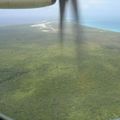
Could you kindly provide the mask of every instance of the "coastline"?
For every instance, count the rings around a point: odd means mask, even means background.
[[[84,26],[92,28],[98,29],[111,32],[115,32],[119,33],[120,31],[119,29],[112,28],[104,27],[103,27],[99,25],[86,24],[81,24]]]
[[[119,29],[105,26],[104,24],[104,26],[102,25],[93,24],[89,23],[82,23],[79,25],[83,25],[81,26],[92,28],[106,31],[111,32],[113,32],[120,33],[120,27]],[[6,24],[0,25],[0,27],[16,26],[20,26],[34,24],[39,24],[39,22],[34,22],[36,23],[31,23],[25,24],[27,23],[23,24],[24,23],[20,24],[8,24],[4,25]],[[40,23],[43,22],[48,22],[44,20],[42,21],[40,21]],[[69,23],[70,22],[74,22],[72,21],[66,21]],[[56,22],[54,21],[49,21],[52,22]],[[57,24],[59,24],[58,22]]]

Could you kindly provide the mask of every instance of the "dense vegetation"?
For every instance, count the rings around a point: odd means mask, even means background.
[[[67,37],[62,50],[60,46],[58,36],[56,32],[44,32],[38,28],[32,28],[27,25],[23,26],[17,26],[1,27],[0,30],[0,112],[5,114],[17,120],[109,120],[114,119],[120,117],[120,50],[120,43],[119,39],[120,37],[119,33],[110,32],[97,29],[87,28],[84,29],[83,43],[80,48],[81,53],[78,60],[76,52],[76,45],[74,41],[74,34],[69,31],[66,33]],[[52,27],[56,27],[54,23]]]

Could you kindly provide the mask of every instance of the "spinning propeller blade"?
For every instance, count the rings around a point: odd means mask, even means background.
[[[60,15],[60,34],[61,42],[60,42],[62,46],[63,43],[63,41],[64,37],[63,39],[64,35],[64,24],[65,12],[68,1],[69,0],[59,0]],[[78,0],[71,0],[72,7],[73,17],[75,22],[74,29],[75,27],[75,32],[77,36],[77,42],[79,40],[80,42],[79,37],[79,27],[80,29],[79,22],[80,22],[79,19],[78,4]]]
[[[61,41],[60,42],[62,46],[63,42],[63,33],[64,27],[63,29],[64,25],[64,21],[65,13],[66,5],[68,1],[69,0],[59,0],[59,4],[60,12],[60,39]]]

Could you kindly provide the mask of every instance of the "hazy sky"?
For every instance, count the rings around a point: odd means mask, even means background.
[[[120,14],[119,15],[120,7],[120,0],[79,0],[79,2],[80,10],[82,14],[82,18],[83,22],[87,24],[96,22],[101,24],[102,22],[105,23],[115,23],[119,24]],[[3,25],[9,24],[26,23],[38,22],[42,19],[46,20],[57,19],[59,18],[59,12],[58,3],[55,4],[55,5],[48,7],[34,9],[16,10],[18,9],[12,10],[6,10],[0,9],[0,25],[5,24]],[[70,15],[70,12],[69,13]]]

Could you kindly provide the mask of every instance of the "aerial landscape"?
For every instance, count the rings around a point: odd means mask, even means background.
[[[16,0],[16,2],[13,0],[0,0],[0,120],[120,120],[120,15],[118,11],[120,11],[120,1],[116,0],[70,0],[70,2],[66,2],[66,0],[21,0],[23,1]],[[66,5],[66,8],[62,7]],[[34,8],[38,6],[39,8]]]
[[[0,29],[0,112],[16,120],[28,120],[32,119],[37,120],[100,120],[111,120],[116,119],[120,117],[120,75],[119,77],[120,69],[120,40],[119,42],[120,35],[119,33],[105,30],[87,27],[83,27],[84,33],[82,37],[83,41],[80,46],[80,58],[78,62],[75,49],[76,45],[74,39],[74,33],[67,29],[65,34],[66,38],[64,42],[64,46],[61,50],[60,44],[59,46],[58,28],[56,23],[44,21],[39,24],[16,25],[12,26],[1,26]],[[68,23],[68,29],[70,26]]]

